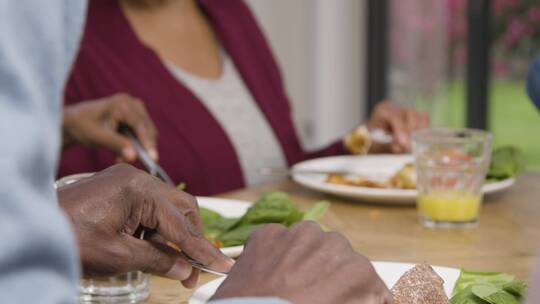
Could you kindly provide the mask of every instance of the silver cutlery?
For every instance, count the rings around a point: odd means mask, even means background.
[[[120,132],[129,138],[133,145],[138,155],[138,157],[142,164],[143,164],[150,174],[159,178],[166,183],[175,186],[175,184],[162,167],[157,164],[148,154],[142,146],[139,141],[130,129],[126,128],[121,128]],[[175,245],[169,242],[168,242],[170,247],[174,248],[181,253],[191,266],[197,269],[216,275],[222,276],[226,276],[227,273],[217,271],[210,269],[201,263],[190,257],[182,251]],[[145,230],[143,230],[140,237],[142,239],[144,239]]]
[[[262,175],[271,176],[291,176],[295,174],[304,174],[325,175],[356,175],[354,172],[346,170],[330,170],[308,169],[292,169],[280,167],[263,167],[258,169],[258,173]]]
[[[161,166],[160,166],[153,160],[142,146],[139,141],[130,129],[126,128],[121,128],[120,132],[129,138],[133,145],[137,153],[139,159],[151,175],[155,176],[159,178],[166,183],[171,185],[176,186],[172,180],[164,170]]]

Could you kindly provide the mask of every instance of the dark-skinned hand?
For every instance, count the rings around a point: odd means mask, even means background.
[[[184,286],[191,288],[195,286],[198,279],[199,271],[195,269],[177,252],[165,244],[171,242],[181,249],[189,256],[213,269],[220,271],[228,271],[233,264],[232,260],[225,256],[204,238],[197,203],[194,198],[127,164],[118,164],[90,177],[58,189],[59,204],[71,221],[78,243],[85,276],[96,277],[115,275],[138,270],[180,280]],[[148,232],[144,240],[138,239],[138,232],[143,228]]]
[[[245,249],[228,276],[211,299],[215,300],[236,297],[278,297],[296,304],[322,304],[331,303],[350,304],[354,303],[371,304],[392,304],[392,298],[385,285],[376,273],[369,260],[354,251],[347,239],[337,232],[323,232],[318,225],[312,222],[303,222],[289,229],[277,224],[266,225],[253,233],[246,244]]]
[[[411,145],[411,135],[414,131],[430,127],[430,119],[428,114],[416,111],[413,107],[402,106],[388,101],[384,101],[377,104],[367,124],[368,129],[375,129],[379,128],[384,130],[388,133],[393,136],[394,140],[390,146],[381,145],[374,143],[370,152],[379,153],[383,152],[402,153],[410,151]]]
[[[137,154],[129,139],[117,131],[120,124],[126,125],[132,129],[144,148],[154,160],[158,160],[157,143],[157,131],[142,101],[127,94],[122,93],[96,100],[88,101],[65,106],[63,112],[63,148],[75,144],[80,144],[89,147],[106,148],[115,152],[122,161],[131,162],[136,160]]]

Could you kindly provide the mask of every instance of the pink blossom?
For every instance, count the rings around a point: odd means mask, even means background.
[[[520,40],[522,38],[526,35],[527,29],[525,25],[522,21],[520,21],[518,17],[512,17],[512,18],[509,23],[509,25],[503,37],[504,37],[504,43],[509,47],[515,46]]]
[[[529,21],[533,23],[536,23],[540,21],[540,7],[534,7],[530,9],[529,9],[527,13]]]

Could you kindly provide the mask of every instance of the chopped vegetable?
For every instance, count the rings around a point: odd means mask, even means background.
[[[524,282],[515,280],[515,276],[503,273],[487,272],[473,272],[462,270],[454,288],[453,295],[449,302],[451,304],[519,304],[526,293],[526,285]]]
[[[203,226],[205,237],[218,247],[227,247],[241,245],[246,242],[250,234],[263,224],[272,223],[277,223],[282,224],[288,227],[293,225],[298,222],[305,220],[317,221],[322,218],[329,206],[328,202],[318,202],[305,212],[300,211],[292,202],[287,194],[279,191],[265,193],[254,205],[253,204],[241,218],[227,218],[222,216],[218,213],[204,208],[200,208],[200,215]]]

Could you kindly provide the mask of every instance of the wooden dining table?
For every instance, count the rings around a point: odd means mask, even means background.
[[[327,195],[306,189],[288,180],[273,184],[226,193],[218,197],[254,201],[268,190],[279,190],[287,192],[295,203],[302,209],[322,200],[331,201],[331,207],[321,222],[331,230],[340,232],[348,238],[356,250],[374,261],[389,261],[415,263],[425,262],[435,265],[481,271],[491,271],[512,273],[523,279],[527,279],[540,248],[540,173],[527,173],[520,176],[514,186],[501,193],[485,197],[479,224],[476,228],[461,230],[442,230],[423,227],[419,222],[417,212],[414,205],[404,206],[372,204]],[[151,295],[148,303],[154,304],[187,303],[193,291],[183,288],[179,282],[158,277],[151,277]],[[218,277],[206,273],[201,275],[199,286]]]

